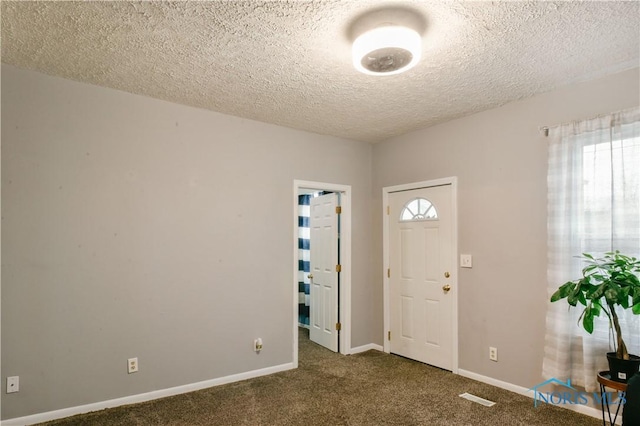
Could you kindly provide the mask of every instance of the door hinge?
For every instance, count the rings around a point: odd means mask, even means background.
[[[340,214],[342,213],[342,209],[341,206],[336,206],[335,210],[336,214]]]
[[[390,268],[388,268],[387,271],[387,277],[390,278]]]
[[[391,338],[391,331],[388,331],[388,339],[390,342]]]
[[[339,323],[336,323],[336,330],[339,331],[341,330],[341,323],[337,322]]]
[[[390,215],[390,206],[387,206],[386,212],[387,210],[387,215]]]
[[[341,272],[341,266],[342,265],[338,264],[336,266],[336,272]]]

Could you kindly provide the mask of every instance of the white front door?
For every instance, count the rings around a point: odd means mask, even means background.
[[[333,193],[313,198],[310,204],[310,268],[311,272],[310,283],[310,339],[315,342],[335,352],[338,352],[338,332],[336,328],[338,321],[338,273],[337,269],[338,261],[338,215],[336,209],[338,205],[338,194]]]
[[[390,352],[449,370],[453,368],[453,298],[456,291],[454,287],[455,257],[453,250],[453,202],[451,184],[433,187],[389,193],[389,278]]]

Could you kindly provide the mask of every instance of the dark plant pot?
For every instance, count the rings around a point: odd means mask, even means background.
[[[629,360],[617,358],[616,352],[609,352],[607,355],[611,379],[618,382],[626,383],[632,376],[640,371],[640,357],[635,355],[629,355]]]

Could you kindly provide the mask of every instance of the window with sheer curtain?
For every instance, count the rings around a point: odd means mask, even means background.
[[[640,257],[640,107],[588,120],[561,125],[550,129],[548,163],[548,297],[563,283],[578,278],[585,264],[578,256],[585,252],[598,255],[617,250],[631,256]],[[582,305],[570,309],[567,303],[557,302],[548,304],[543,369],[544,378],[571,379],[572,384],[585,387],[587,391],[595,391],[597,387],[596,376],[598,371],[609,370],[605,353],[612,350],[613,336],[610,332],[607,317],[598,318],[593,334],[588,334],[578,322]],[[632,314],[630,310],[619,312],[624,338],[630,353],[640,355],[640,316]]]

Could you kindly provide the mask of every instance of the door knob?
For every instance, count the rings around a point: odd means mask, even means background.
[[[451,288],[449,284],[447,284],[442,287],[442,288],[445,293],[449,292]]]
[[[450,273],[449,272],[445,272],[444,275],[445,278],[449,278],[450,277]]]
[[[311,279],[313,279],[313,274],[308,274],[308,278]]]

